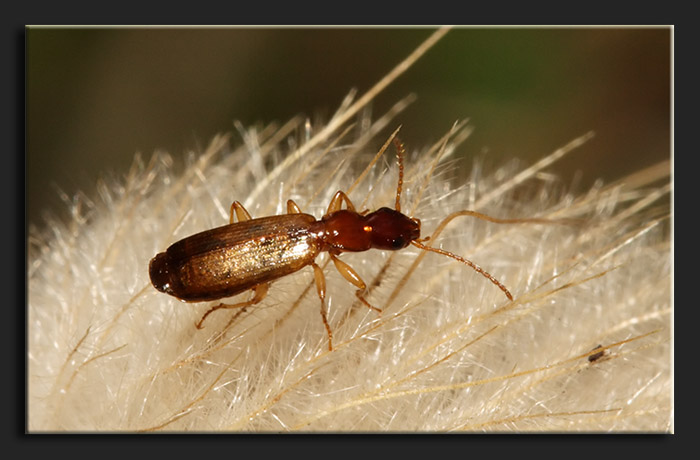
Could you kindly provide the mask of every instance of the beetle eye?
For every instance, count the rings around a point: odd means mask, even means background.
[[[397,238],[392,241],[392,246],[397,249],[405,247],[403,238]]]

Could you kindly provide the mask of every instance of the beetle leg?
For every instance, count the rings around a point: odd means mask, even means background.
[[[354,269],[330,252],[329,254],[336,268],[345,279],[354,285],[359,288],[355,293],[358,299],[367,307],[380,313],[382,310],[371,305],[362,295],[366,289],[366,285],[364,282]]]
[[[230,224],[234,224],[234,210],[239,222],[247,221],[252,219],[251,215],[247,211],[240,202],[234,201],[231,206],[230,211]]]
[[[332,351],[332,333],[327,317],[327,313],[325,307],[325,292],[326,288],[325,279],[322,269],[315,263],[311,263],[314,270],[314,277],[318,295],[321,301],[321,308],[320,310],[323,322],[328,334],[328,345],[329,351]]]
[[[223,309],[244,308],[258,303],[264,299],[267,293],[270,283],[266,283],[255,286],[251,289],[254,291],[254,296],[247,301],[234,304],[225,304],[221,303],[213,307],[205,313],[196,325],[196,329],[201,329],[203,323],[207,316],[216,310]]]
[[[341,209],[342,204],[343,200],[346,203],[347,209],[351,211],[356,212],[354,206],[346,194],[342,191],[338,191],[334,196],[329,204],[326,215],[331,213],[335,212]]]

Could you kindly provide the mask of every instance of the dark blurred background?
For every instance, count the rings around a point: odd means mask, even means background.
[[[364,93],[433,32],[426,28],[299,28],[109,29],[27,28],[27,134],[27,222],[41,224],[42,209],[64,209],[52,183],[71,195],[80,189],[93,196],[96,178],[103,173],[125,174],[137,151],[147,159],[156,148],[177,156],[188,150],[203,148],[214,134],[234,130],[232,120],[240,120],[245,126],[258,122],[285,121],[297,114],[329,117],[352,87]],[[581,170],[583,187],[600,177],[607,181],[670,157],[671,28],[460,28],[453,30],[374,101],[373,112],[380,115],[405,95],[414,92],[419,97],[395,122],[403,124],[402,138],[410,149],[423,148],[441,137],[456,119],[469,118],[476,130],[459,151],[467,157],[488,151],[497,165],[500,158],[519,157],[531,163],[591,129],[597,134],[591,142],[556,165],[553,171],[569,176]]]

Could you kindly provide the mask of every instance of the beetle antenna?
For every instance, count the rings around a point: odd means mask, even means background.
[[[467,265],[488,279],[502,290],[510,301],[513,301],[513,297],[507,288],[493,276],[474,263],[469,260],[447,251],[438,248],[426,246],[415,240],[410,243],[419,248],[429,252],[433,252],[447,256]]]
[[[397,153],[399,169],[397,190],[396,197],[395,210],[400,212],[400,197],[402,189],[403,179],[403,172],[404,168],[403,163],[403,158],[405,151],[404,145],[396,135],[393,140]]]

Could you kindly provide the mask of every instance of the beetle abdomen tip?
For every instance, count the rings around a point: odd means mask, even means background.
[[[159,253],[149,262],[149,274],[151,282],[158,291],[170,294],[171,293],[170,278],[170,274],[168,264],[168,258],[165,252]]]

